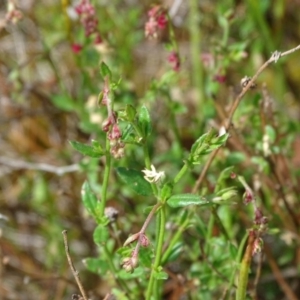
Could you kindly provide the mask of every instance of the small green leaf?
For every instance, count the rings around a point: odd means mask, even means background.
[[[104,153],[100,145],[97,145],[97,147],[92,146],[88,145],[75,141],[70,141],[71,146],[76,150],[82,154],[91,157],[96,158],[101,157]]]
[[[92,215],[95,219],[96,215],[96,209],[98,201],[96,197],[92,191],[88,182],[86,181],[85,181],[82,187],[81,191],[82,201],[84,206],[90,215]]]
[[[142,131],[143,135],[144,138],[148,137],[150,134],[152,130],[151,121],[150,115],[148,109],[147,110],[146,106],[142,106],[138,116],[138,123]]]
[[[223,182],[228,178],[230,177],[233,172],[234,166],[230,166],[226,168],[221,172],[221,173],[218,178],[217,183],[215,187],[214,193],[215,192],[219,191],[222,187]]]
[[[154,278],[158,280],[166,280],[168,279],[168,275],[167,273],[163,271],[158,271],[160,272],[154,272]]]
[[[171,207],[175,207],[173,208],[179,207],[183,207],[191,205],[203,206],[208,205],[213,205],[207,199],[207,198],[197,195],[193,194],[177,194],[179,195],[174,195],[170,197],[167,201],[167,204]]]
[[[126,280],[130,279],[139,278],[143,278],[143,276],[145,273],[145,272],[144,268],[140,267],[138,267],[134,269],[132,273],[127,272],[123,269],[120,270],[117,274],[118,278],[122,279],[126,279]]]
[[[183,247],[183,243],[181,242],[179,242],[175,244],[172,249],[168,256],[165,258],[164,256],[164,263],[166,263],[177,260],[182,251]]]
[[[92,139],[91,141],[92,143],[93,149],[99,152],[104,153],[103,149],[102,148],[102,147],[98,141]]]
[[[139,262],[141,266],[150,268],[152,263],[153,255],[153,249],[150,248],[152,247],[147,247],[145,248],[140,248],[139,257]]]
[[[110,70],[108,66],[103,62],[102,62],[100,66],[100,72],[103,78],[103,80],[106,76],[110,76],[108,77],[111,78],[111,74],[112,75]]]
[[[162,201],[164,201],[171,197],[173,188],[173,184],[171,183],[166,183],[162,188],[160,193],[160,197]]]
[[[102,102],[104,93],[103,92],[102,90],[98,95],[97,102],[97,103],[99,106]]]
[[[151,186],[144,178],[142,173],[139,171],[132,169],[121,167],[120,167],[116,169],[118,175],[126,185],[127,185],[138,194],[141,195],[146,196],[150,196],[153,194]]]
[[[136,109],[131,105],[126,105],[125,111],[127,119],[128,122],[132,123],[134,121],[136,114]]]
[[[202,146],[208,134],[209,133],[206,133],[204,134],[197,139],[194,143],[191,148],[191,154],[194,154],[198,148]]]
[[[76,110],[77,106],[76,102],[74,102],[74,101],[70,96],[62,94],[58,94],[60,95],[55,95],[51,97],[51,99],[54,105],[60,109],[64,111],[68,111],[68,112]]]
[[[109,269],[109,265],[107,262],[107,261],[99,259],[100,258],[87,258],[82,261],[88,270],[94,273],[99,274],[103,276],[107,271]]]
[[[102,225],[98,225],[94,231],[93,235],[93,239],[96,244],[100,245],[107,242],[109,238],[109,234],[108,229],[107,227]]]
[[[124,130],[122,132],[122,141],[126,143],[130,143],[135,144],[137,142],[137,138],[136,133],[134,130],[132,125],[130,124],[128,124]]]

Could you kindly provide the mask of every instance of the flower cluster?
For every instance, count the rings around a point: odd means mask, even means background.
[[[263,241],[262,237],[263,235],[267,230],[268,221],[267,217],[265,217],[262,211],[257,205],[255,196],[253,191],[250,187],[246,182],[243,177],[237,176],[237,177],[244,187],[245,188],[245,192],[243,197],[244,199],[244,204],[246,205],[250,204],[253,206],[254,212],[253,224],[252,228],[249,232],[249,233],[253,238],[253,242],[252,255],[253,255],[262,251],[263,245]],[[236,177],[235,173],[232,178]]]
[[[85,32],[85,36],[88,37],[92,35],[93,34],[95,34],[94,43],[98,44],[102,43],[102,39],[99,31],[97,27],[98,25],[98,20],[96,16],[95,8],[94,7],[90,2],[90,0],[81,0],[79,4],[75,6],[75,11],[79,17],[80,21],[84,28]],[[80,44],[73,44],[72,47],[73,52],[77,53],[81,51],[82,47]]]
[[[159,32],[163,30],[166,27],[168,20],[166,15],[166,11],[159,5],[157,5],[153,7],[148,11],[148,19],[145,25],[145,36],[148,38],[157,38]]]
[[[128,257],[124,258],[121,264],[122,267],[126,272],[131,273],[135,270],[134,269],[138,266],[138,258],[135,256],[130,256],[132,257]]]
[[[106,77],[104,85],[102,102],[101,103],[107,107],[108,115],[107,119],[104,120],[102,124],[102,131],[107,132],[107,136],[110,141],[110,152],[114,158],[122,158],[124,155],[124,148],[125,146],[123,142],[121,141],[122,133],[117,122],[118,121],[116,113],[112,110],[111,105],[111,101],[109,97],[109,83],[107,78]]]
[[[132,252],[130,257],[128,257],[124,258],[121,264],[123,269],[127,272],[132,273],[134,270],[138,265],[138,255],[140,246],[144,247],[148,247],[150,244],[148,237],[144,234],[145,233],[141,231],[132,235],[125,241],[124,246],[126,246],[130,244],[135,241],[137,241],[137,244],[135,248]]]

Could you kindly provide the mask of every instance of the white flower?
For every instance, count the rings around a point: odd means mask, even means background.
[[[163,172],[157,172],[154,166],[152,164],[151,166],[151,170],[147,170],[147,169],[141,171],[146,175],[144,177],[147,181],[151,183],[155,183],[159,181],[161,178],[165,176],[165,173]]]

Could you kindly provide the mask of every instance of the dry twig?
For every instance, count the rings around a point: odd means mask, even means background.
[[[69,251],[68,241],[67,238],[67,230],[63,230],[65,231],[62,231],[64,242],[66,255],[68,260],[68,262],[74,277],[81,293],[84,300],[88,300],[88,298],[82,284],[80,280],[78,271],[75,268],[72,261]]]

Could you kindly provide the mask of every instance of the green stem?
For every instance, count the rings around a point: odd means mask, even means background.
[[[174,184],[176,184],[183,176],[187,171],[188,169],[188,165],[189,164],[185,163],[179,172],[174,179]]]
[[[150,300],[153,292],[153,289],[155,281],[155,274],[160,266],[162,254],[163,244],[165,232],[166,219],[165,212],[165,208],[166,207],[162,206],[159,212],[159,217],[158,215],[159,221],[159,229],[156,250],[155,259],[151,273],[149,282],[146,294],[146,300]],[[155,295],[157,296],[157,295],[158,291],[154,291]],[[160,298],[156,297],[155,299],[159,299]]]
[[[104,174],[103,182],[102,187],[101,197],[99,213],[99,217],[100,219],[103,217],[106,205],[107,195],[107,191],[109,178],[111,166],[111,161],[110,146],[110,142],[108,138],[106,140],[106,160]]]
[[[253,246],[254,246],[255,237],[254,233],[250,231],[248,237],[247,247],[241,263],[240,266],[240,270],[238,282],[238,285],[236,293],[236,300],[245,300],[246,298],[246,293],[248,281],[250,265],[251,263]]]
[[[239,246],[238,252],[236,260],[236,264],[235,262],[232,273],[229,284],[227,290],[230,291],[232,286],[234,285],[234,281],[236,276],[236,271],[237,267],[240,262],[242,258],[243,250],[245,247],[247,240],[248,236],[248,232],[247,234],[245,234]]]

